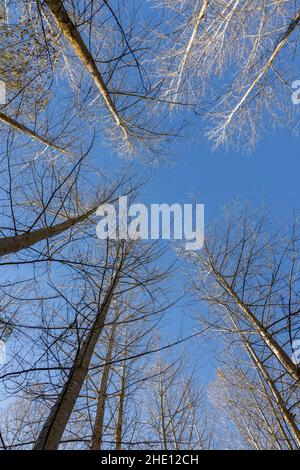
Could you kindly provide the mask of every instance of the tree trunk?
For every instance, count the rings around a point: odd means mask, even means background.
[[[114,121],[122,130],[127,142],[128,140],[128,130],[117,110],[110,96],[105,83],[92,55],[85,44],[80,34],[65,9],[61,0],[45,0],[53,16],[58,27],[61,31],[72,47],[74,51],[93,78],[95,84],[98,88],[107,107]]]
[[[28,248],[33,245],[39,242],[53,237],[58,235],[63,232],[69,229],[78,223],[83,221],[96,211],[97,207],[94,207],[83,214],[79,216],[71,218],[66,221],[50,227],[45,227],[35,230],[19,235],[1,238],[0,241],[0,257],[6,255],[17,252],[23,249]]]
[[[57,150],[62,153],[69,155],[73,155],[72,154],[63,148],[59,146],[32,130],[12,118],[1,112],[0,113],[0,120],[6,124],[28,136],[44,144]]]
[[[166,420],[164,402],[164,396],[165,392],[162,378],[161,374],[160,377],[159,396],[160,404],[161,424],[161,431],[163,442],[163,448],[164,450],[168,450],[167,443],[167,437]]]
[[[184,69],[186,65],[188,59],[191,52],[192,47],[195,41],[200,25],[201,21],[204,17],[207,10],[209,4],[209,0],[204,0],[197,16],[196,19],[192,33],[186,48],[177,73],[176,84],[176,96],[179,91],[183,78]],[[200,3],[199,1],[199,5],[200,7]]]
[[[243,340],[246,348],[253,363],[255,367],[259,370],[266,381],[270,388],[281,413],[285,421],[292,431],[293,434],[299,448],[300,448],[300,431],[298,428],[292,415],[287,408],[285,403],[279,391],[278,391],[275,383],[269,374],[267,369],[257,356],[252,346],[245,336],[238,328],[230,312],[228,312],[230,316],[232,322],[236,330],[239,334]]]
[[[225,278],[219,273],[211,262],[210,265],[213,271],[219,282],[242,311],[265,343],[285,369],[296,382],[299,387],[300,383],[300,370],[298,366],[294,364],[290,357],[287,354],[273,338],[259,320],[255,316],[251,311],[248,306],[243,303],[243,302],[236,293],[227,282]]]
[[[251,93],[264,75],[268,72],[276,58],[282,49],[287,43],[290,36],[297,27],[300,21],[300,10],[298,10],[285,32],[277,44],[274,50],[263,67],[259,71],[256,77],[248,87],[246,91],[234,108],[229,114],[223,127],[228,127],[233,118],[236,113],[244,104]]]
[[[98,397],[96,414],[93,429],[93,431],[90,450],[98,450],[102,448],[103,433],[103,429],[105,412],[105,408],[107,396],[107,390],[109,374],[111,367],[110,363],[112,356],[117,325],[113,323],[109,339],[107,351],[105,358],[105,362],[104,367],[102,373]],[[114,320],[116,320],[117,314]]]
[[[124,403],[125,398],[126,382],[126,352],[127,354],[126,348],[124,354],[124,359],[122,369],[121,386],[119,394],[119,400],[118,415],[116,428],[115,435],[115,449],[118,450],[122,450],[122,435],[123,425]]]
[[[85,379],[87,375],[90,362],[95,347],[104,326],[114,292],[118,284],[120,273],[118,271],[111,283],[99,312],[87,337],[83,342],[81,347],[76,357],[68,378],[61,393],[58,398],[49,415],[38,437],[34,450],[54,450],[58,448],[61,439]]]

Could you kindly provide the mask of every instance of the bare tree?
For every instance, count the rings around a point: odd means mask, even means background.
[[[57,448],[67,424],[85,379],[88,373],[91,359],[103,328],[110,308],[115,297],[121,289],[149,289],[151,285],[163,279],[164,274],[157,273],[153,277],[153,273],[144,271],[144,266],[150,266],[161,253],[154,243],[152,248],[146,245],[142,251],[140,244],[137,247],[135,242],[118,242],[115,248],[109,243],[107,247],[107,265],[98,280],[94,281],[100,290],[97,295],[98,299],[94,317],[84,336],[80,342],[65,384],[56,401],[42,429],[34,449],[52,449]]]
[[[300,19],[299,5],[292,1],[283,2],[261,1],[227,0],[215,2],[182,0],[175,1],[161,0],[160,4],[165,15],[160,32],[163,36],[160,68],[169,79],[165,83],[165,93],[169,98],[176,97],[176,101],[187,101],[195,106],[196,113],[204,117],[205,134],[216,145],[234,145],[238,147],[253,147],[260,136],[261,131],[270,123],[274,126],[295,122],[291,102],[291,85],[296,73],[295,67],[297,52],[297,29]]]
[[[113,353],[116,334],[118,315],[119,317],[118,309],[119,308],[115,307],[115,315],[114,320],[115,320],[111,326],[111,330],[109,334],[108,340],[107,349],[104,359],[104,364],[101,376],[101,380],[99,388],[97,403],[97,407],[95,417],[93,429],[93,433],[91,441],[91,450],[98,450],[102,448],[103,435],[104,431],[104,423],[106,403],[108,394],[109,375],[111,370],[111,362]]]
[[[156,366],[156,375],[151,382],[152,393],[149,389],[149,400],[147,406],[146,433],[149,433],[149,444],[151,448],[167,450],[198,449],[208,449],[212,446],[213,432],[212,424],[208,419],[206,412],[204,395],[195,378],[194,372],[185,372],[186,367],[182,357],[172,363],[162,360],[158,358]]]
[[[298,281],[298,229],[295,222],[285,233],[277,228],[263,210],[251,210],[247,207],[234,206],[226,211],[226,217],[212,229],[203,254],[193,256],[198,273],[194,284],[195,294],[212,306],[212,314],[203,317],[204,321],[209,323],[213,329],[228,334],[228,340],[235,354],[241,361],[245,354],[255,372],[254,378],[250,378],[246,372],[241,372],[252,384],[260,382],[260,387],[267,396],[267,405],[271,406],[283,433],[290,436],[284,445],[298,448],[300,443],[298,406],[299,402],[299,367],[293,360],[293,341],[299,333],[298,293],[295,287]]]

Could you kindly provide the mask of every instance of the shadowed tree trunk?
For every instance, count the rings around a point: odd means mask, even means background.
[[[75,360],[67,381],[64,386],[63,389],[51,411],[39,435],[33,450],[53,450],[58,448],[61,439],[85,379],[87,375],[90,362],[93,352],[103,328],[111,303],[114,292],[118,284],[120,274],[118,270],[110,284],[109,288],[102,305],[87,337],[82,344]]]

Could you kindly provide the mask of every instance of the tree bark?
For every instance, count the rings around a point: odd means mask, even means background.
[[[300,9],[299,9],[290,23],[286,31],[281,38],[277,44],[274,50],[265,64],[259,71],[259,72],[246,91],[240,100],[229,114],[223,127],[227,127],[229,125],[237,111],[241,108],[246,101],[249,96],[260,80],[266,73],[271,67],[274,61],[282,49],[286,44],[290,36],[299,24],[300,20]]]
[[[106,400],[107,398],[107,391],[109,374],[111,367],[110,363],[112,356],[116,331],[116,323],[113,323],[109,339],[107,351],[105,358],[105,364],[102,373],[98,397],[96,414],[93,429],[93,431],[90,450],[98,450],[102,448],[103,432],[104,421]]]
[[[164,396],[165,392],[162,377],[162,375],[160,375],[159,393],[161,421],[161,431],[163,442],[163,448],[164,450],[168,450],[167,445],[167,437],[166,420],[164,402]]]
[[[270,388],[281,413],[285,421],[291,429],[298,446],[300,449],[300,431],[292,415],[287,408],[285,403],[279,391],[278,391],[275,383],[271,377],[267,369],[261,361],[255,352],[252,346],[245,336],[238,328],[230,312],[228,312],[230,316],[232,322],[236,330],[242,338],[249,355],[255,367],[259,370],[266,381]]]
[[[63,232],[69,229],[75,225],[85,220],[92,214],[96,211],[97,207],[94,207],[83,214],[79,216],[71,218],[64,222],[49,227],[45,227],[35,230],[30,231],[23,234],[14,236],[6,237],[0,239],[0,257],[10,254],[15,253],[23,249],[28,248],[35,244],[39,242],[53,237],[58,235]]]
[[[185,67],[188,59],[191,52],[192,47],[195,41],[200,25],[201,21],[205,15],[206,12],[209,4],[209,0],[204,0],[197,16],[196,19],[192,33],[186,48],[178,70],[176,84],[176,94],[177,94],[180,88],[180,86],[182,82],[184,70]],[[200,1],[199,4],[200,6]]]
[[[38,437],[33,449],[36,450],[54,450],[58,448],[59,444],[85,379],[87,375],[90,362],[95,347],[103,328],[111,303],[112,298],[119,281],[120,274],[118,270],[111,283],[102,305],[87,337],[83,342],[77,355],[67,381],[64,386],[63,389],[51,411]]]
[[[45,0],[53,16],[58,27],[69,43],[80,60],[91,75],[95,84],[98,88],[107,107],[116,125],[119,126],[122,131],[127,142],[129,136],[128,129],[124,123],[117,110],[114,103],[111,98],[101,74],[96,64],[92,55],[83,40],[80,34],[65,9],[61,0]]]
[[[17,130],[30,137],[46,145],[55,149],[64,154],[71,155],[73,155],[65,149],[60,146],[59,146],[32,130],[12,118],[1,112],[0,113],[0,120],[6,124]]]
[[[248,307],[249,306],[245,305],[236,293],[227,282],[225,278],[217,270],[213,264],[210,259],[209,267],[211,267],[215,275],[219,282],[238,306],[263,340],[265,343],[285,369],[296,382],[299,387],[300,383],[300,370],[298,366],[294,364],[290,357],[287,354],[273,338],[259,320],[255,316]]]
[[[124,355],[123,365],[122,367],[121,386],[119,394],[119,400],[118,415],[116,428],[115,435],[115,449],[118,450],[122,450],[122,437],[123,423],[124,405],[126,385],[126,354],[127,352],[125,348]]]

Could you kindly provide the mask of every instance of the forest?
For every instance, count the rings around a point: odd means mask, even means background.
[[[300,258],[299,191],[297,166],[300,91],[299,48],[300,2],[292,0],[2,0],[0,6],[0,293],[0,450],[221,450],[300,450]],[[186,250],[182,240],[139,237],[99,238],[95,233],[101,210],[126,196],[129,204],[164,203],[169,191],[171,201],[182,205],[192,201],[205,204],[205,234],[201,249]],[[266,201],[263,196],[249,194],[249,185],[259,192],[256,181],[270,193]],[[281,163],[270,163],[277,149]]]

